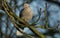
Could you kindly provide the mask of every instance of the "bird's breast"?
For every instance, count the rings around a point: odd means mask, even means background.
[[[24,9],[22,16],[25,20],[31,20],[33,16],[33,13],[31,9],[29,7],[28,9]]]

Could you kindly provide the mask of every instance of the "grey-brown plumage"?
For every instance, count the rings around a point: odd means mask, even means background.
[[[28,22],[32,19],[33,15],[33,13],[29,5],[30,4],[24,3],[24,8],[20,14],[20,18],[24,19],[27,23]]]

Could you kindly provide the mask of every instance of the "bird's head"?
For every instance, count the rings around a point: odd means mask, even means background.
[[[27,4],[26,2],[24,5],[24,8],[28,8],[29,6],[28,2]]]

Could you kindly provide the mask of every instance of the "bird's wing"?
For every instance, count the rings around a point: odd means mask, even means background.
[[[21,18],[22,17],[22,13],[24,9],[23,8],[20,12],[19,17]]]

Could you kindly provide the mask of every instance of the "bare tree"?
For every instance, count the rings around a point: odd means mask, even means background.
[[[11,0],[9,4],[6,0],[3,0],[3,3],[2,6],[0,6],[2,10],[2,7],[3,7],[3,9],[7,15],[8,16],[7,21],[8,21],[8,17],[14,25],[16,29],[18,30],[19,32],[21,32],[26,38],[33,38],[34,36],[29,35],[27,33],[23,32],[23,29],[22,28],[24,27],[25,28],[25,27],[28,27],[35,35],[38,36],[39,38],[46,38],[46,35],[50,35],[53,36],[55,32],[58,32],[59,33],[59,30],[57,31],[56,28],[58,28],[58,25],[53,28],[50,28],[48,25],[50,24],[48,23],[48,17],[47,17],[48,16],[47,13],[49,12],[47,10],[48,10],[48,7],[46,2],[46,6],[44,11],[44,16],[46,17],[44,19],[45,19],[45,24],[41,26],[37,27],[34,26],[37,25],[37,22],[40,21],[40,15],[41,15],[41,8],[40,8],[40,11],[39,11],[38,16],[39,16],[39,18],[34,22],[32,24],[29,24],[29,22],[24,21],[24,19],[22,19],[17,16],[14,11],[17,8],[21,7],[17,5],[17,0]],[[48,33],[45,34],[40,33],[39,31],[36,30],[36,28],[44,28],[48,30],[49,30]],[[14,8],[11,7],[11,2],[13,1],[14,2],[14,6],[13,6]],[[8,29],[8,24],[7,24],[8,22],[6,24]],[[12,33],[13,29],[11,30]],[[51,34],[50,34],[51,31]],[[19,11],[21,11],[19,10]],[[8,32],[6,31],[6,32]],[[52,31],[54,31],[52,32]],[[11,35],[11,33],[10,34]],[[1,1],[2,2],[2,1]],[[19,23],[20,22],[20,23]],[[19,26],[20,26],[20,27]],[[23,27],[22,27],[23,26]],[[22,30],[22,31],[21,31]],[[56,31],[55,31],[56,30]]]

